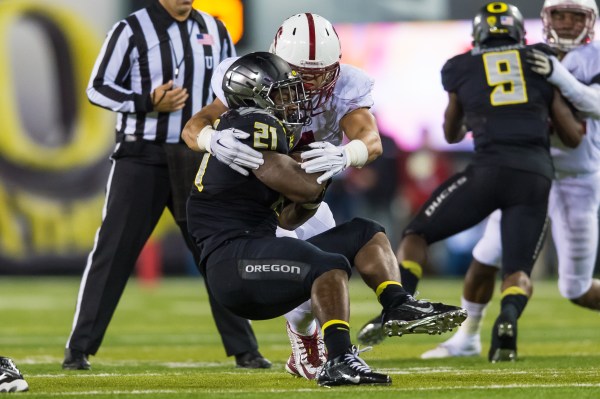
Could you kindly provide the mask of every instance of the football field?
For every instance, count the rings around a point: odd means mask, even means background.
[[[450,336],[411,335],[391,338],[361,355],[371,367],[392,375],[393,385],[385,387],[366,387],[320,388],[314,382],[293,378],[283,368],[290,351],[283,318],[253,322],[261,353],[273,362],[273,368],[268,370],[235,369],[233,358],[226,358],[210,312],[203,282],[197,277],[164,279],[154,286],[146,286],[133,279],[129,283],[98,354],[90,358],[92,371],[62,371],[61,366],[64,345],[70,331],[79,281],[79,277],[1,277],[0,282],[0,355],[12,357],[30,385],[30,392],[13,394],[27,398],[205,398],[312,398],[445,398],[504,398],[595,398],[600,398],[600,314],[573,305],[559,296],[555,281],[536,281],[534,295],[519,323],[519,361],[513,363],[489,364],[486,357],[422,360],[418,356]],[[380,311],[374,295],[356,278],[351,283],[351,323],[353,338],[360,326]],[[421,298],[460,304],[461,280],[425,279],[420,286]],[[498,292],[488,310],[483,331],[483,354],[487,355],[491,325],[498,311]]]

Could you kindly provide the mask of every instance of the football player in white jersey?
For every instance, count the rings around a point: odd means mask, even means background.
[[[293,68],[301,73],[307,93],[312,98],[311,123],[304,127],[296,148],[310,146],[310,150],[303,152],[303,168],[309,173],[325,172],[319,179],[320,184],[340,173],[349,166],[361,167],[381,155],[382,146],[375,118],[369,110],[373,103],[372,95],[373,81],[364,71],[350,65],[340,64],[341,52],[340,41],[331,23],[317,14],[304,13],[294,15],[284,21],[278,29],[270,50],[288,62]],[[213,74],[212,86],[216,99],[191,118],[182,132],[182,137],[192,150],[209,152],[238,172],[247,175],[247,168],[257,169],[262,163],[262,154],[240,143],[237,138],[247,137],[248,133],[239,131],[216,131],[211,127],[215,120],[228,109],[221,84],[224,73],[236,58],[230,58],[222,62]],[[309,379],[316,378],[319,370],[326,360],[326,354],[317,323],[312,314],[310,301],[286,314],[288,335],[292,346],[292,353],[285,366],[287,371],[293,375]],[[327,204],[322,202],[315,216],[293,232],[279,229],[277,234],[307,239],[335,226],[334,218]],[[344,134],[350,142],[343,145]]]
[[[598,228],[598,213],[600,205],[600,42],[592,42],[598,10],[595,0],[545,0],[541,13],[544,29],[545,41],[557,51],[558,58],[536,53],[530,62],[535,66],[534,71],[544,75],[580,113],[586,125],[586,134],[577,148],[567,148],[554,137],[551,150],[556,171],[549,197],[549,215],[551,222],[552,234],[558,257],[558,285],[561,295],[580,306],[598,311],[600,307],[600,280],[593,278],[599,239]],[[465,277],[462,304],[470,316],[452,337],[435,348],[422,354],[423,359],[479,355],[481,350],[480,329],[485,310],[493,294],[495,277],[501,263],[502,248],[500,238],[500,212],[496,212],[489,218],[484,235],[473,250],[474,258]],[[516,325],[511,338],[517,340]]]
[[[338,36],[330,22],[317,14],[305,13],[295,15],[285,20],[278,30],[270,50],[285,60],[301,74],[307,93],[312,99],[310,123],[304,127],[296,148],[311,148],[302,153],[302,167],[309,173],[323,173],[317,181],[324,183],[350,166],[361,167],[377,158],[382,152],[382,146],[375,118],[369,110],[373,104],[372,94],[373,80],[361,69],[340,63],[341,47]],[[193,116],[183,130],[182,137],[192,150],[210,152],[218,159],[240,173],[248,175],[246,168],[257,169],[262,163],[262,155],[240,143],[237,139],[248,137],[246,132],[234,131],[215,131],[211,125],[222,113],[228,109],[219,79],[235,59],[228,59],[218,66],[212,78],[212,87],[216,97],[215,101]],[[321,367],[326,362],[326,355],[319,328],[312,314],[310,301],[285,315],[287,322],[287,331],[293,351],[285,367],[290,374],[309,379],[316,378]],[[335,226],[334,218],[327,204],[322,202],[315,215],[295,231],[278,230],[278,235],[292,236],[305,240]],[[426,329],[413,332],[427,333]],[[344,135],[349,140],[344,145]],[[430,326],[437,331],[438,326]],[[451,327],[443,326],[444,331]]]

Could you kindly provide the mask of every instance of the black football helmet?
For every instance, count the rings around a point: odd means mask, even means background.
[[[472,34],[474,47],[478,47],[485,46],[489,40],[496,38],[505,39],[510,39],[516,43],[525,44],[525,33],[523,16],[517,7],[508,3],[502,2],[490,2],[483,7],[473,19],[473,29]]]
[[[309,119],[307,111],[311,102],[306,96],[300,74],[293,70],[287,62],[277,55],[267,52],[253,52],[241,57],[230,66],[224,76],[222,86],[224,94],[230,108],[249,107],[254,107],[271,111],[289,129],[296,129],[308,123]]]

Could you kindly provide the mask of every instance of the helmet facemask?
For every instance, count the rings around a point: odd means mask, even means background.
[[[267,88],[266,94],[266,98],[269,104],[266,108],[272,111],[275,116],[279,118],[287,129],[292,130],[298,129],[306,125],[310,120],[308,113],[310,106],[310,99],[305,91],[302,80],[296,72],[292,70],[289,79],[276,82]]]
[[[306,94],[310,100],[310,111],[312,116],[319,114],[318,110],[327,102],[332,95],[335,85],[339,77],[340,71],[340,66],[338,62],[324,68],[311,68],[294,66],[301,74]]]

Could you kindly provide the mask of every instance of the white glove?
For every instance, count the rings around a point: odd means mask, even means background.
[[[320,184],[345,170],[348,165],[347,153],[343,147],[338,147],[328,142],[321,141],[310,143],[309,146],[314,149],[301,153],[302,160],[301,167],[308,173],[313,173],[326,172],[317,178],[317,182]]]
[[[249,172],[246,168],[257,170],[264,162],[263,156],[261,152],[255,150],[249,146],[240,142],[239,140],[248,138],[250,134],[238,129],[232,128],[221,130],[216,130],[211,136],[209,152],[215,156],[218,160],[244,176],[248,176]]]
[[[541,75],[546,78],[552,74],[553,70],[553,62],[551,57],[545,53],[541,51],[536,49],[531,49],[527,55],[526,60],[531,66],[532,71]]]

